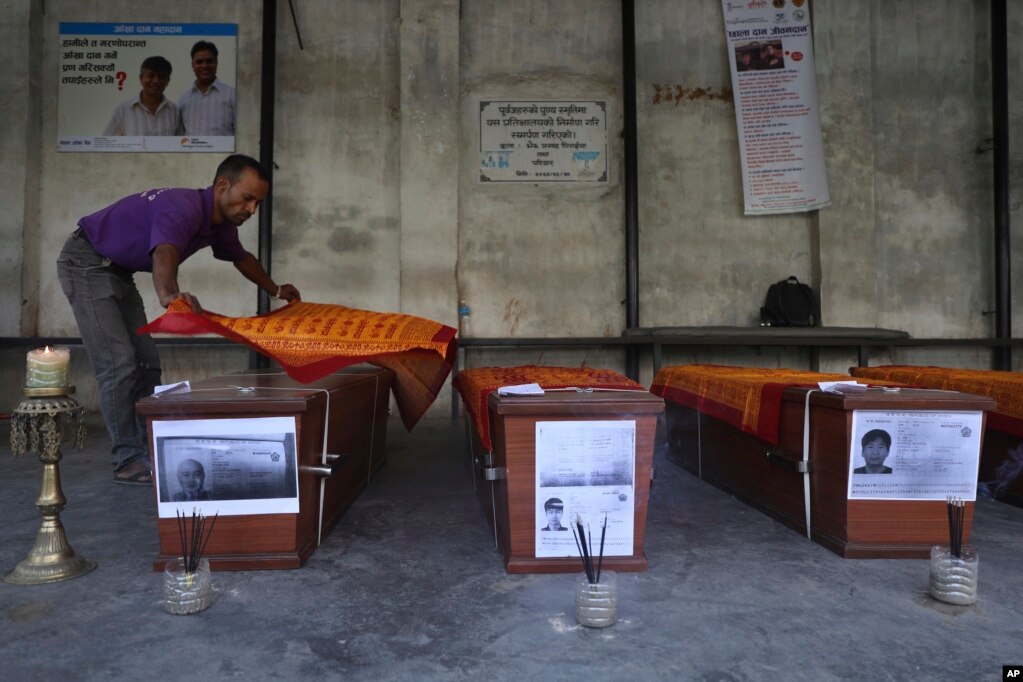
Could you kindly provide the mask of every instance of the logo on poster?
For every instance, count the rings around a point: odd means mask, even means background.
[[[797,62],[802,60],[804,56],[802,52],[798,51],[794,51],[789,55],[792,60]]]
[[[796,9],[798,10],[794,10],[792,15],[794,20],[801,22],[806,19],[806,15],[805,11]]]
[[[961,431],[961,435],[965,438],[969,438],[972,434],[972,430],[968,427],[963,427]]]

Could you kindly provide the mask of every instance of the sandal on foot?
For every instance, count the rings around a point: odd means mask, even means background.
[[[148,470],[142,470],[127,476],[119,476],[115,474],[114,479],[115,484],[134,486],[151,487],[153,483],[152,478],[152,472]]]

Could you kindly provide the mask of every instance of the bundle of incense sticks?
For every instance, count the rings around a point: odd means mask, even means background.
[[[207,517],[193,510],[190,518],[191,522],[189,529],[189,517],[181,511],[176,511],[179,534],[181,544],[184,567],[186,573],[195,573],[213,530],[218,515],[216,513],[208,529],[205,531]]]
[[[600,539],[599,554],[594,567],[594,560],[592,536],[584,532],[581,515],[577,515],[575,526],[572,530],[589,584],[598,584],[600,579],[607,522],[607,516],[605,515]]]
[[[961,559],[962,540],[965,517],[965,503],[961,498],[947,497],[947,506],[950,536],[950,551],[953,556]]]

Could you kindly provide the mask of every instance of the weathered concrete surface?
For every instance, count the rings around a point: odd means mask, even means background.
[[[397,310],[400,305],[401,256],[400,163],[401,113],[398,0],[350,0],[297,4],[304,49],[299,51],[287,4],[279,2],[276,135],[276,153],[274,241],[275,272],[287,272],[306,300],[379,310]]]
[[[814,41],[821,119],[828,169],[831,206],[819,212],[821,275],[820,290],[822,313],[825,325],[877,327],[879,314],[877,290],[880,274],[877,257],[877,235],[875,227],[874,154],[872,111],[868,105],[873,95],[872,69],[862,67],[871,62],[871,42],[862,38],[870,33],[872,5],[866,3],[823,3],[814,6]]]
[[[459,0],[403,0],[401,7],[401,170],[400,185],[401,207],[401,244],[400,293],[402,310],[457,326],[457,292],[455,276],[458,252],[459,86]]]
[[[1007,3],[1008,21],[1007,29],[1008,41],[1008,86],[1010,129],[1010,224],[1016,226],[1012,246],[1012,290],[1015,294],[1013,305],[1013,337],[1023,334],[1023,271],[1023,238],[1019,237],[1023,219],[1023,49],[1014,37],[1023,33],[1023,6],[1019,3]],[[1023,353],[1016,351],[1016,367],[1023,367]]]
[[[917,4],[880,3],[873,8],[871,32],[875,56],[871,64],[874,87],[870,102],[874,124],[879,326],[908,329],[914,336],[953,337],[988,336],[994,322],[982,314],[992,304],[992,156],[976,151],[991,134],[990,85],[986,31],[987,13],[980,4],[944,0],[931,4],[924,13]]]
[[[0,2],[0,62],[6,65],[0,72],[0,119],[4,122],[0,130],[0,158],[5,159],[0,169],[0,245],[0,293],[0,336],[18,336],[22,334],[22,301],[25,294],[31,296],[35,288],[30,280],[27,293],[23,291],[23,275],[32,278],[32,273],[22,270],[27,249],[31,251],[36,242],[32,235],[25,234],[25,215],[34,210],[38,195],[38,170],[36,150],[40,142],[38,127],[39,114],[37,68],[42,51],[34,37],[33,31],[39,31],[39,4],[22,1]]]
[[[0,583],[0,651],[6,679],[91,681],[221,679],[423,682],[430,681],[663,680],[995,680],[1006,661],[1018,661],[1023,628],[1019,573],[1023,510],[983,498],[977,503],[971,542],[978,547],[982,565],[976,606],[945,606],[927,595],[927,560],[845,560],[675,466],[663,452],[656,452],[644,544],[650,568],[642,573],[618,573],[618,623],[604,630],[583,629],[575,620],[572,586],[579,574],[507,575],[471,484],[462,430],[440,420],[426,420],[408,435],[392,417],[388,435],[388,461],[301,570],[214,572],[212,607],[187,617],[162,612],[162,576],[150,569],[158,547],[152,490],[113,486],[96,422],[84,452],[66,451],[61,466],[68,506],[61,517],[73,548],[99,565],[94,572],[70,581],[27,587]],[[26,555],[41,520],[32,503],[38,493],[40,463],[29,456],[14,459],[1,441],[0,568],[7,571]]]
[[[640,314],[642,326],[745,325],[756,322],[769,284],[794,274],[803,281],[811,280],[810,219],[806,214],[744,217],[737,135],[720,3],[690,1],[637,3],[637,80],[640,180]]]
[[[624,324],[624,238],[622,228],[623,204],[621,187],[620,16],[617,2],[567,3],[510,3],[492,0],[462,4],[462,138],[458,280],[459,298],[471,308],[471,336],[583,336],[618,335]],[[483,99],[558,100],[608,100],[609,176],[608,183],[481,183],[479,179],[479,101]]]
[[[467,336],[619,335],[625,320],[620,3],[474,0],[310,0],[295,5],[304,48],[300,50],[287,3],[279,3],[273,274],[300,287],[306,299],[419,314],[453,325],[460,300],[472,310],[462,329]],[[988,17],[982,1],[817,3],[813,6],[819,94],[832,205],[814,214],[743,217],[737,140],[720,5],[702,0],[649,0],[637,4],[641,323],[645,325],[752,324],[769,284],[791,274],[819,285],[825,324],[900,327],[919,337],[985,337],[993,333],[993,232]],[[0,76],[4,120],[0,148],[8,162],[0,173],[0,289],[21,294],[0,297],[0,335],[74,336],[78,333],[53,271],[56,252],[78,218],[131,192],[163,185],[206,186],[220,154],[60,154],[56,153],[58,21],[212,21],[238,24],[239,151],[258,156],[261,17],[257,2],[218,2],[0,0],[0,47],[9,66]],[[479,183],[478,103],[483,98],[602,99],[609,102],[610,180],[601,186]],[[181,283],[212,310],[236,316],[254,311],[257,292],[232,269],[203,252],[182,266]],[[1012,223],[1022,222],[1023,46],[1009,41]],[[620,367],[620,348],[475,352],[471,363],[549,362]],[[802,365],[807,354],[779,349],[680,349],[665,360]],[[931,361],[985,367],[988,351],[901,349],[873,354],[872,361]],[[0,376],[21,377],[25,354],[12,348],[0,354]],[[175,371],[198,378],[211,367],[194,352],[175,361]],[[837,350],[822,356],[823,369],[852,365],[853,353]],[[1009,35],[1023,31],[1023,6],[1009,3]],[[159,312],[147,275],[137,276],[151,315]],[[242,229],[244,245],[255,251],[257,220]],[[246,356],[235,352],[216,367],[240,370]],[[86,366],[78,395],[93,395]],[[1013,284],[1022,291],[1023,267],[1014,267]],[[1017,330],[1023,311],[1020,294],[1013,306]],[[1015,261],[1023,254],[1023,240],[1015,239]]]

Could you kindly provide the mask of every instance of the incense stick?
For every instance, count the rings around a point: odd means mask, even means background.
[[[205,531],[207,517],[193,509],[190,527],[188,522],[189,518],[186,514],[180,511],[176,511],[179,539],[181,546],[181,555],[185,574],[195,573],[198,569],[199,564],[211,535],[218,515],[215,515],[208,531]]]
[[[599,555],[594,555],[592,537],[589,524],[584,531],[582,516],[578,514],[572,531],[588,582],[592,584],[598,584],[600,580],[607,523],[606,513],[601,533]]]
[[[965,503],[962,499],[949,496],[947,499],[947,510],[949,523],[950,545],[950,553],[957,558],[961,558],[962,542],[962,538],[964,530],[965,514]]]

